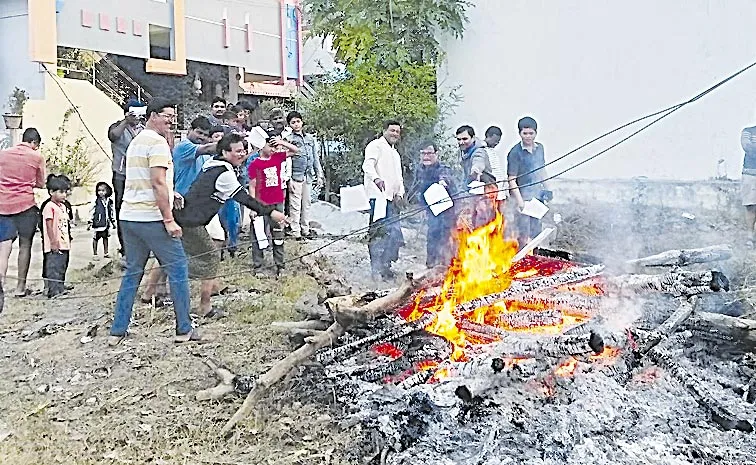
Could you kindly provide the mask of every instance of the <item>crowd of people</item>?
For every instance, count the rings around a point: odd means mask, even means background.
[[[171,299],[176,316],[176,343],[203,339],[191,325],[189,280],[201,281],[199,315],[216,318],[223,313],[211,305],[211,295],[220,292],[219,265],[225,251],[233,258],[243,220],[249,210],[253,273],[259,277],[280,276],[285,270],[284,238],[287,234],[296,239],[311,237],[309,215],[313,188],[322,186],[324,177],[315,138],[306,132],[302,114],[273,109],[266,128],[251,122],[251,105],[228,105],[223,98],[214,98],[208,113],[192,120],[187,134],[178,141],[172,130],[177,119],[175,102],[157,99],[148,105],[132,100],[124,106],[124,118],[110,125],[108,135],[112,149],[112,185],[99,181],[89,218],[93,258],[110,257],[110,233],[117,230],[120,256],[125,260],[125,271],[117,297],[109,345],[117,345],[126,337],[135,300],[147,302]],[[19,240],[17,285],[13,296],[22,297],[31,293],[26,284],[34,235],[38,229],[42,233],[44,293],[50,298],[71,290],[65,283],[72,238],[73,211],[67,199],[72,183],[65,175],[46,174],[45,161],[38,151],[42,140],[37,129],[26,129],[19,145],[0,153],[0,278],[4,281],[13,242]],[[497,199],[501,212],[510,194],[520,208],[526,200],[544,195],[543,171],[529,172],[544,163],[543,147],[535,142],[536,122],[530,117],[519,121],[520,142],[506,155],[498,149],[503,131],[491,126],[480,141],[471,126],[462,126],[456,132],[464,178],[461,183],[450,167],[440,162],[438,147],[433,140],[421,145],[416,179],[420,195],[434,184],[441,184],[452,196],[468,189],[473,181],[486,186],[488,193]],[[392,279],[391,266],[404,242],[398,217],[407,204],[401,158],[396,147],[401,138],[401,123],[389,120],[382,134],[365,147],[364,183],[370,206],[368,253],[376,279]],[[454,251],[451,234],[457,223],[454,207],[437,215],[428,212],[427,266],[449,263]],[[519,218],[516,224],[523,242],[540,232],[540,222]],[[149,258],[154,257],[161,266],[152,269],[140,295],[141,284]],[[37,208],[33,189],[46,187],[50,197]],[[265,265],[264,249],[272,250],[273,266]],[[0,291],[0,310],[4,301],[4,292]]]
[[[542,231],[541,220],[524,212],[525,203],[534,199],[545,202],[552,198],[546,183],[544,146],[536,142],[537,122],[530,116],[519,120],[517,127],[520,139],[507,153],[499,149],[503,130],[493,125],[486,130],[484,141],[477,138],[473,127],[464,124],[455,131],[463,173],[461,184],[450,167],[439,160],[438,146],[434,140],[421,143],[419,158],[420,163],[416,176],[420,202],[430,207],[423,194],[434,184],[442,185],[450,198],[465,198],[468,191],[473,192],[482,188],[484,195],[474,196],[470,204],[473,211],[473,226],[482,225],[492,220],[497,211],[504,215],[507,211],[508,199],[513,199],[514,203],[512,210],[518,242],[521,248]],[[397,121],[388,121],[381,136],[367,145],[363,164],[364,182],[370,205],[369,254],[374,277],[389,280],[394,278],[392,263],[396,261],[404,241],[400,224],[400,213],[406,204],[401,159],[396,147],[401,135],[401,124]],[[449,263],[456,250],[452,233],[458,225],[458,208],[452,207],[438,213],[426,208],[428,225],[426,263],[428,267]]]

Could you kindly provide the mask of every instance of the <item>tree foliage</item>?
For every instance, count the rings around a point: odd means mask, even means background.
[[[301,109],[305,112],[309,127],[316,130],[320,138],[331,141],[325,163],[331,172],[329,177],[336,186],[360,180],[364,146],[382,132],[384,121],[396,119],[402,123],[402,141],[399,148],[406,169],[412,165],[417,144],[423,139],[432,139],[439,114],[435,90],[436,80],[435,67],[429,65],[415,66],[393,70],[381,69],[374,65],[363,64],[350,66],[344,75],[333,77],[319,85],[315,97],[301,102]]]
[[[98,164],[92,160],[93,148],[87,143],[87,139],[82,133],[72,134],[69,127],[71,115],[75,112],[72,108],[65,112],[56,136],[52,138],[52,145],[43,145],[42,152],[45,157],[47,170],[51,174],[66,175],[71,181],[73,187],[85,186],[92,183],[97,173]]]
[[[312,24],[312,33],[316,36],[333,36],[337,59],[348,64],[376,63],[380,67],[389,69],[400,68],[411,65],[437,64],[442,55],[438,40],[439,35],[450,34],[455,37],[461,37],[467,22],[466,10],[471,4],[466,0],[306,0],[307,12]]]

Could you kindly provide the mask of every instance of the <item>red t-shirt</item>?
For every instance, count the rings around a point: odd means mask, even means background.
[[[263,204],[269,205],[278,204],[285,202],[285,193],[282,188],[281,171],[281,166],[286,160],[287,152],[276,152],[268,159],[257,158],[250,163],[248,170],[249,180],[256,180],[254,197]]]

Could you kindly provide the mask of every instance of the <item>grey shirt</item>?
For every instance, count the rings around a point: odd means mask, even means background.
[[[113,156],[112,165],[112,170],[115,174],[125,178],[126,158],[126,153],[129,145],[136,135],[140,132],[141,128],[139,127],[135,127],[127,126],[122,135],[115,141],[111,140],[111,147]],[[109,133],[121,122],[116,122],[110,126],[108,133]]]
[[[316,177],[322,177],[322,168],[317,151],[317,144],[313,136],[305,133],[301,134],[291,133],[286,137],[287,141],[293,144],[299,148],[300,152],[291,157],[291,164],[292,168],[291,177],[295,182],[303,182],[306,180],[310,182]]]

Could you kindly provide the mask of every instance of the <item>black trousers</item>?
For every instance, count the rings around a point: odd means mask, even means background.
[[[284,258],[284,243],[285,235],[283,227],[278,223],[274,222],[269,215],[263,216],[265,225],[266,234],[270,239],[274,261],[277,268],[281,269],[285,267]],[[261,268],[264,264],[264,250],[260,249],[254,231],[254,224],[251,228],[252,250],[253,268]],[[284,203],[273,205],[278,212],[283,212],[285,207]]]
[[[449,265],[456,251],[452,239],[452,230],[454,226],[455,217],[452,209],[442,213],[438,216],[434,216],[431,212],[428,212],[428,226],[426,252],[426,266],[430,268],[439,265]]]
[[[119,241],[121,254],[125,256],[125,246],[121,231],[120,218],[120,213],[122,205],[125,188],[125,177],[119,174],[114,173],[112,178],[114,194],[115,194],[115,213],[116,221],[118,226],[117,230],[117,234]]]
[[[372,271],[378,273],[390,270],[392,262],[398,260],[399,254],[399,249],[405,244],[398,217],[399,213],[392,201],[387,201],[386,215],[384,218],[374,221],[375,199],[370,199],[370,224],[368,234],[368,247]]]
[[[69,251],[65,250],[62,250],[58,252],[48,252],[44,254],[45,262],[44,264],[46,277],[48,280],[48,297],[53,297],[64,292],[65,292],[65,277],[69,263]]]

